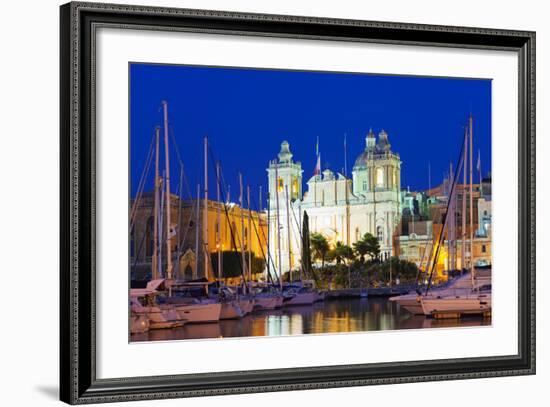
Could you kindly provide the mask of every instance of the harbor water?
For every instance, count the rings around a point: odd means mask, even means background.
[[[407,329],[464,327],[491,325],[491,318],[469,317],[458,319],[447,319],[439,320],[422,316],[414,316],[395,303],[383,297],[329,300],[306,306],[284,307],[278,310],[260,311],[248,315],[240,319],[230,320],[224,320],[214,323],[187,324],[180,328],[151,330],[146,333],[131,335],[130,342],[241,337],[282,336],[293,335],[337,333]]]

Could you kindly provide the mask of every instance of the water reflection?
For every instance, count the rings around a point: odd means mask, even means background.
[[[281,309],[254,313],[238,320],[225,320],[217,323],[197,324],[189,324],[177,329],[157,330],[152,330],[147,333],[132,335],[131,341],[149,341],[258,336],[271,336],[350,332],[427,328],[460,327],[491,325],[491,318],[470,317],[458,320],[452,319],[437,320],[413,315],[402,309],[398,305],[383,298],[367,298],[319,302],[311,306],[286,307]]]

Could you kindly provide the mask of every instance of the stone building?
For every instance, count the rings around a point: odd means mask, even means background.
[[[473,226],[470,230],[470,189],[469,184],[457,184],[455,193],[454,228],[453,237],[449,236],[449,225],[445,228],[436,271],[436,278],[440,280],[446,280],[446,270],[459,270],[469,268],[472,263],[475,267],[491,265],[492,242],[491,235],[491,181],[489,177],[483,179],[482,183],[472,184],[473,216]],[[449,190],[449,183],[445,181],[440,185],[425,192],[428,197],[426,214],[413,217],[403,214],[402,220],[409,220],[407,224],[402,224],[396,242],[399,257],[404,260],[412,261],[425,270],[427,260],[425,256],[429,256],[438,241],[447,209]],[[418,229],[421,224],[431,224],[431,232],[429,227],[418,234]],[[419,202],[410,202],[403,200],[409,208],[419,206]],[[463,237],[465,241],[464,250],[464,265],[462,259],[462,253]],[[464,231],[462,227],[463,215],[466,221]],[[470,244],[470,235],[473,235],[473,245]],[[463,200],[467,201],[463,212]],[[409,194],[409,196],[418,197],[418,194]]]
[[[244,247],[245,252],[250,251],[255,257],[264,258],[267,235],[267,223],[264,215],[256,211],[243,209],[237,204],[208,200],[207,214],[208,224],[208,236],[205,244],[203,224],[205,199],[184,200],[173,194],[170,199],[171,211],[171,222],[174,236],[170,238],[173,268],[173,278],[187,280],[205,277],[211,280],[215,278],[211,262],[205,266],[204,249],[211,254],[221,251],[240,251]],[[152,260],[154,243],[154,194],[150,193],[143,196],[136,207],[135,222],[130,234],[130,267],[132,279],[149,279],[152,275]],[[160,254],[162,273],[166,271],[166,244],[164,243]],[[167,242],[163,220],[162,227],[163,242]],[[218,222],[218,207],[220,213]]]
[[[398,153],[392,152],[387,133],[382,130],[377,137],[372,130],[366,136],[364,149],[358,156],[353,167],[351,180],[341,173],[335,173],[329,169],[319,171],[307,181],[307,191],[302,192],[302,177],[303,171],[300,162],[295,162],[288,142],[283,141],[277,159],[270,162],[267,169],[269,188],[269,250],[274,260],[274,266],[277,273],[300,268],[301,264],[301,234],[304,211],[308,214],[310,232],[323,234],[332,246],[339,241],[351,246],[367,232],[377,237],[380,244],[382,259],[391,256],[395,227],[400,222],[401,208],[401,163]]]

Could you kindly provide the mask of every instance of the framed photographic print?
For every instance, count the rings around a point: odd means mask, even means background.
[[[88,3],[71,3],[61,6],[61,400],[73,404],[531,374],[535,373],[535,33],[518,31]]]

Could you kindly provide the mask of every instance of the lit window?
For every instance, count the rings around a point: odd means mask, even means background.
[[[293,177],[292,186],[292,192],[293,194],[297,194],[298,192],[298,181],[297,177]]]
[[[384,185],[384,172],[383,168],[379,167],[377,168],[376,169],[376,186],[379,187],[383,187]]]
[[[278,192],[283,192],[284,186],[284,184],[283,179],[279,177],[277,182],[277,186]]]

